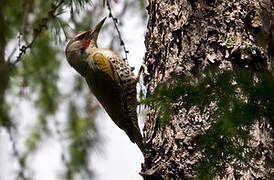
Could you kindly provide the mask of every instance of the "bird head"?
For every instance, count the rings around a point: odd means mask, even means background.
[[[84,72],[85,72],[87,64],[87,62],[85,62],[85,55],[86,57],[85,50],[89,47],[97,47],[97,40],[100,30],[106,19],[105,17],[104,19],[99,22],[93,30],[79,32],[73,36],[73,37],[69,42],[66,47],[65,52],[66,57],[70,65],[76,69],[82,76]]]

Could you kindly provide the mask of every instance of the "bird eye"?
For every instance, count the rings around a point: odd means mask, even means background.
[[[85,37],[86,33],[85,33],[81,34],[81,35],[77,37],[77,40],[83,40]]]
[[[79,33],[75,35],[73,39],[76,40],[82,40],[86,37],[87,33],[88,32],[79,32]]]

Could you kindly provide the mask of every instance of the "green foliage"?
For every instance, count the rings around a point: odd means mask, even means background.
[[[34,127],[31,135],[27,138],[25,143],[26,143],[27,146],[29,151],[28,153],[29,153],[35,150],[37,146],[37,144],[41,139],[41,132],[40,134],[41,130],[40,132],[41,129],[38,127]]]
[[[56,82],[58,81],[58,70],[61,62],[56,59],[57,51],[56,47],[52,46],[51,42],[54,41],[46,34],[42,35],[36,42],[34,48],[32,48],[31,53],[26,56],[22,62],[21,66],[17,68],[17,73],[16,75],[20,81],[24,83],[24,86],[31,88],[31,91],[37,91],[39,95],[37,98],[35,103],[41,112],[42,116],[53,114],[56,112],[57,108],[59,93]]]
[[[69,162],[66,163],[67,165],[66,179],[74,179],[74,176],[80,173],[82,177],[82,179],[86,178],[88,179],[92,177],[92,172],[89,165],[90,150],[93,148],[98,138],[98,137],[94,136],[95,134],[96,128],[93,122],[87,114],[82,115],[81,116],[77,110],[77,108],[73,103],[70,103],[69,110],[69,120],[67,129],[67,133],[71,142],[70,141],[69,152],[70,155]],[[92,129],[93,131],[90,130]]]
[[[10,128],[12,126],[12,122],[9,117],[9,114],[8,113],[10,109],[6,103],[1,102],[0,109],[0,127],[5,127]]]
[[[264,118],[273,117],[274,101],[274,77],[268,72],[255,72],[248,69],[240,68],[233,71],[222,71],[212,67],[207,69],[197,77],[192,77],[184,75],[173,77],[167,82],[161,84],[157,87],[152,95],[142,101],[146,104],[152,104],[160,109],[159,111],[160,125],[167,125],[171,116],[176,114],[174,103],[183,102],[182,107],[188,110],[194,106],[199,107],[202,113],[213,101],[217,108],[211,109],[209,121],[212,121],[212,126],[202,134],[195,138],[198,149],[202,152],[202,157],[197,167],[198,173],[200,179],[211,179],[217,175],[223,176],[228,162],[235,158],[242,163],[248,164],[246,158],[255,159],[261,156],[261,151],[260,147],[251,147],[250,142],[253,136],[249,133],[253,125]],[[238,169],[243,167],[238,167],[239,163],[232,164]]]

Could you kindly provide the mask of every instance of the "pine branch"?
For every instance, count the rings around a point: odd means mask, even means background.
[[[25,54],[28,49],[30,49],[36,40],[40,35],[43,31],[45,29],[47,29],[47,25],[49,21],[53,19],[53,18],[57,16],[56,14],[55,14],[57,10],[65,1],[66,0],[62,0],[56,5],[52,3],[51,5],[51,9],[48,13],[47,17],[42,18],[39,20],[40,22],[38,27],[37,28],[33,28],[33,37],[30,43],[26,44],[27,45],[22,45],[19,50],[20,52],[13,64],[17,64],[21,59],[24,54]]]
[[[25,174],[24,171],[25,173],[25,158],[20,156],[18,149],[16,145],[16,143],[12,133],[12,128],[7,128],[8,133],[10,140],[12,144],[12,149],[14,156],[18,161],[19,166],[20,170],[19,168],[18,178],[21,178],[22,180],[26,180],[28,179]]]
[[[125,54],[125,58],[123,58],[123,59],[129,67],[128,61],[128,57],[127,55],[129,52],[126,48],[125,44],[122,38],[121,33],[118,27],[118,19],[113,16],[111,7],[110,6],[109,0],[105,1],[107,2],[107,7],[109,11],[109,16],[112,20],[114,24],[116,31],[117,31],[120,42],[120,44],[123,49]]]

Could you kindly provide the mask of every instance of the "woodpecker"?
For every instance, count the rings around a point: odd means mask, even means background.
[[[105,110],[117,126],[125,132],[133,143],[136,143],[142,152],[144,151],[143,139],[138,125],[137,112],[136,85],[138,81],[138,77],[135,76],[125,62],[109,49],[103,48],[98,48],[97,44],[97,40],[100,30],[106,19],[105,18],[99,22],[93,30],[81,32],[77,33],[68,43],[65,50],[65,54],[68,62],[81,76],[85,78],[88,85],[93,94],[94,94]]]

